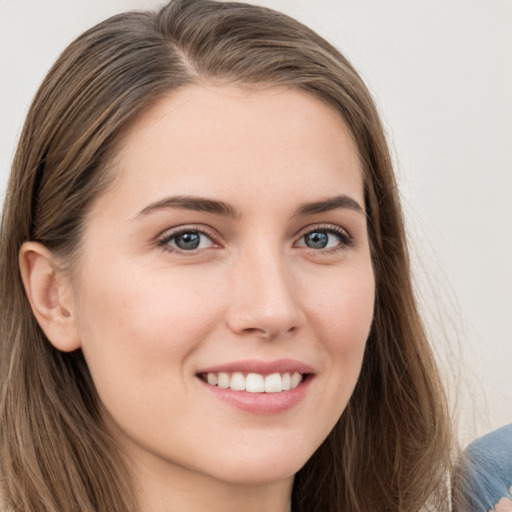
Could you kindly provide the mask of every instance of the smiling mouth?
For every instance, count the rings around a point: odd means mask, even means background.
[[[277,393],[296,389],[309,375],[297,372],[290,372],[274,373],[266,375],[255,373],[231,372],[208,372],[198,374],[199,378],[209,385],[223,389],[230,389],[234,391],[244,391],[250,393]]]

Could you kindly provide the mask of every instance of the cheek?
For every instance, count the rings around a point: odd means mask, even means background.
[[[333,354],[346,355],[362,353],[368,336],[373,318],[375,294],[375,286],[371,266],[364,269],[357,269],[346,273],[338,279],[334,279],[324,290],[318,290],[313,294],[309,293],[311,308],[311,317],[329,352]]]
[[[97,387],[101,388],[105,382],[111,387],[116,380],[128,387],[132,380],[144,384],[163,377],[169,385],[185,371],[188,358],[211,331],[219,316],[219,306],[209,298],[206,288],[195,286],[185,277],[181,279],[168,273],[158,273],[158,278],[152,278],[151,273],[143,272],[132,272],[129,279],[113,270],[107,275],[99,276],[87,282],[82,291],[80,307],[80,324],[83,351]],[[199,321],[198,304],[202,304]]]
[[[338,404],[332,417],[336,421],[346,406],[359,377],[367,339],[370,331],[374,312],[375,288],[373,273],[370,264],[345,273],[338,279],[333,281],[323,292],[310,295],[311,301],[315,303],[314,310],[310,315],[312,326],[317,333],[318,352],[323,354],[324,365],[328,370],[328,383],[326,387],[330,402]]]
[[[317,354],[322,354],[322,366],[324,370],[322,389],[322,401],[316,405],[316,418],[312,419],[316,427],[318,445],[322,442],[339,420],[349,401],[358,380],[362,364],[366,344],[373,318],[375,294],[374,278],[370,267],[357,271],[344,273],[337,279],[332,280],[324,289],[309,294],[310,314],[310,326],[316,332]]]

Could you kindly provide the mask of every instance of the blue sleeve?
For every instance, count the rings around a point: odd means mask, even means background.
[[[512,498],[510,491],[512,484],[512,423],[492,432],[472,442],[464,452],[460,469],[463,476],[462,483],[464,496],[469,508],[468,512],[486,512],[492,509],[502,497]]]

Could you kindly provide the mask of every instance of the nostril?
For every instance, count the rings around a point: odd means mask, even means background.
[[[276,332],[272,329],[261,328],[253,327],[243,328],[242,332],[248,335],[255,335],[266,338],[273,338],[278,336],[284,332],[288,334],[292,334],[296,332],[298,327],[292,325],[288,330],[280,332],[276,329]]]
[[[244,331],[245,332],[249,334],[257,333],[261,333],[261,332],[265,333],[266,331],[266,330],[258,328],[245,328]]]

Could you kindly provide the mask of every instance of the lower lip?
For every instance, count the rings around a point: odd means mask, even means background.
[[[199,382],[211,393],[216,397],[241,410],[255,414],[262,415],[274,414],[286,411],[296,406],[304,399],[314,376],[309,375],[295,388],[290,390],[274,393],[253,393],[220,388],[209,384],[198,378]]]

